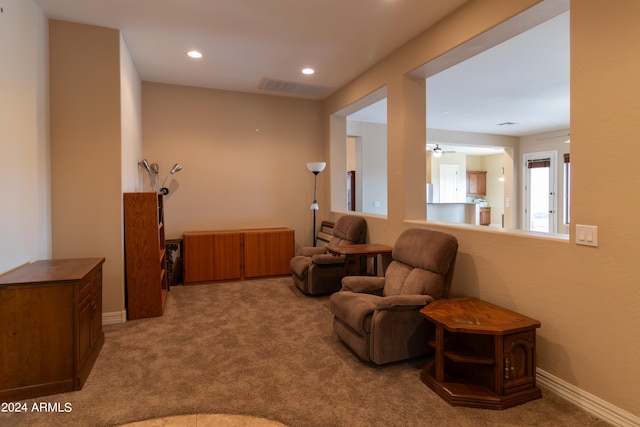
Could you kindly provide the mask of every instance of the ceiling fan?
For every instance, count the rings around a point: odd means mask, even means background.
[[[439,145],[440,144],[435,144],[435,147],[430,150],[431,151],[433,156],[436,157],[440,157],[444,154],[447,154],[456,153],[456,151],[447,150],[443,150]],[[429,152],[429,146],[433,145],[431,144],[427,144],[427,149]]]

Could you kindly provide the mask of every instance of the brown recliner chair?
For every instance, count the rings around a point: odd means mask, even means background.
[[[392,251],[392,260],[383,277],[347,276],[342,281],[342,290],[330,296],[330,310],[334,315],[333,326],[337,336],[362,359],[379,365],[425,355],[430,351],[427,340],[433,336],[433,328],[418,312],[433,300],[448,297],[451,286],[458,245],[455,237],[445,233],[427,229],[408,229],[399,236]]]
[[[290,266],[294,283],[304,294],[319,295],[335,292],[341,288],[341,280],[345,275],[345,257],[328,254],[325,248],[313,247],[304,247],[299,250],[299,254],[291,259]],[[364,243],[366,232],[366,222],[364,218],[352,215],[344,215],[336,220],[333,230],[333,236],[329,242],[328,246],[335,246]]]

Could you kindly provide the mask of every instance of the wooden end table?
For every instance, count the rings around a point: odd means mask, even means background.
[[[536,328],[540,327],[539,321],[476,298],[454,298],[434,301],[421,310],[420,314],[435,325],[435,339],[428,343],[435,348],[435,359],[421,372],[421,381],[452,405],[491,409],[503,409],[518,405],[541,397],[541,390],[536,386],[535,341]]]
[[[373,275],[377,277],[377,256],[382,255],[391,254],[393,248],[389,246],[378,244],[351,244],[353,245],[330,246],[326,247],[327,251],[336,256],[345,256],[345,275],[350,275],[351,260],[353,259],[355,274],[361,274],[361,257],[373,258]]]

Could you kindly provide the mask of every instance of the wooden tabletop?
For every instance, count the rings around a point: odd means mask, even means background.
[[[81,259],[66,259],[40,260],[16,269],[0,277],[0,285],[25,285],[33,283],[54,282],[62,282],[80,280],[95,267],[101,263],[105,262],[105,258],[83,258]]]
[[[378,244],[353,244],[351,245],[329,246],[325,247],[328,251],[337,255],[359,255],[382,254],[391,253],[393,248],[389,246]]]
[[[476,298],[468,297],[464,298],[441,299],[432,302],[419,311],[421,315],[452,332],[458,332],[478,334],[500,335],[509,334],[523,330],[540,327],[539,321],[482,300]]]

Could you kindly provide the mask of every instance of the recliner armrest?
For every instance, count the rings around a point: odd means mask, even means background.
[[[342,291],[350,291],[358,293],[366,293],[378,295],[381,295],[385,282],[385,277],[365,276],[347,276],[342,279]]]
[[[376,301],[375,308],[377,310],[414,310],[422,308],[434,300],[434,298],[428,295],[395,295],[383,297]]]
[[[326,253],[326,249],[322,247],[301,247],[298,252],[298,255],[311,257],[311,256],[320,254],[324,254]]]
[[[312,262],[318,264],[328,265],[333,264],[344,264],[345,260],[345,256],[336,256],[329,254],[320,254],[312,256]]]

